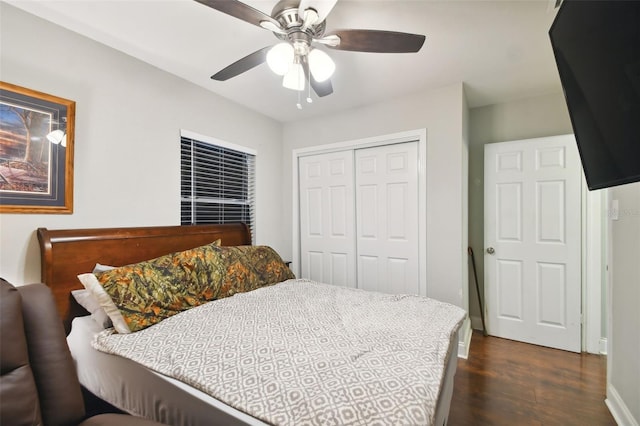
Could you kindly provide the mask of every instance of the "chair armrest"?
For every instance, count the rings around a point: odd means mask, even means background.
[[[83,419],[85,415],[84,404],[75,366],[68,347],[63,326],[57,311],[51,290],[45,284],[32,284],[17,287],[22,297],[22,305],[25,333],[27,338],[30,362],[36,382],[40,399],[40,403],[43,420],[45,424],[71,424],[76,423]]]

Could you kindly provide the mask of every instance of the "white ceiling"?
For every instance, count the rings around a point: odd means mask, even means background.
[[[209,76],[254,51],[279,41],[270,32],[189,0],[5,0],[13,5],[117,49],[281,122],[288,122],[339,111],[464,81],[469,107],[475,107],[559,91],[561,87],[547,33],[556,13],[551,0],[416,0],[410,1],[340,0],[327,19],[327,30],[350,28],[377,29],[426,34],[426,42],[420,52],[407,54],[362,53],[326,50],[338,65],[332,81],[334,93],[324,98],[315,98],[312,104],[303,103],[303,110],[296,109],[297,92],[281,87],[281,80],[264,64],[225,82],[212,81]],[[269,14],[277,0],[245,0],[253,7]]]

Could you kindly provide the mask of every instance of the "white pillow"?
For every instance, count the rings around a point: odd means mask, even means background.
[[[103,265],[99,263],[96,263],[92,272],[95,274],[104,272],[115,269],[117,267],[108,265]]]
[[[71,292],[75,300],[86,310],[91,314],[92,319],[104,329],[113,327],[112,321],[108,316],[97,300],[93,296],[89,290],[84,289],[82,290],[74,290]]]
[[[93,297],[94,297],[105,312],[107,316],[111,319],[113,326],[118,333],[125,334],[131,333],[131,332],[124,319],[110,297],[103,288],[96,277],[93,273],[87,273],[79,275],[78,278],[85,288],[90,291]]]

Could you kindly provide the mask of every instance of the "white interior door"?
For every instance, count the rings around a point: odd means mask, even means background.
[[[581,168],[574,136],[561,136],[485,145],[485,254],[485,289],[488,332],[492,335],[577,352],[581,349]]]
[[[301,277],[336,285],[355,287],[355,232],[353,170],[353,150],[302,157],[299,160],[300,227]]]
[[[356,163],[356,196],[357,270],[358,288],[391,293],[420,294],[419,280],[418,190],[418,142],[404,143],[357,150],[355,155]]]

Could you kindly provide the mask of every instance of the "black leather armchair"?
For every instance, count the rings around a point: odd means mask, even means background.
[[[97,426],[119,425],[126,426],[158,426],[157,422],[122,414],[103,414],[86,418],[84,401],[72,358],[67,345],[64,331],[50,290],[45,284],[34,284],[17,287],[0,278],[0,425],[14,426],[29,425],[59,426],[68,425]]]

